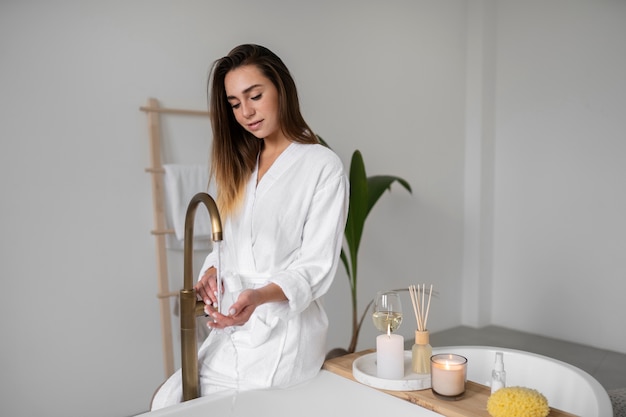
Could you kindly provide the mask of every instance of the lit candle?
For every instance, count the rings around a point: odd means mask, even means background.
[[[431,356],[431,386],[434,393],[444,397],[448,397],[452,398],[461,396],[465,390],[465,386],[467,370],[467,359],[463,356],[451,354],[439,354]]]
[[[377,377],[381,378],[398,380],[404,378],[404,339],[402,335],[393,334],[389,333],[377,336],[376,343]]]

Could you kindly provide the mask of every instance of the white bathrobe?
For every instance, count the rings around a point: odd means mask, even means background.
[[[211,333],[199,349],[200,395],[227,390],[242,390],[290,386],[314,377],[319,371],[325,356],[328,320],[320,301],[331,285],[337,268],[348,207],[348,181],[341,162],[335,153],[323,146],[292,143],[277,159],[257,185],[257,169],[253,172],[247,186],[244,206],[239,214],[225,221],[219,259],[216,249],[206,258],[200,274],[211,266],[217,266],[224,281],[224,296],[220,310],[227,311],[242,289],[259,287],[271,282],[281,287],[288,301],[268,303],[258,307],[245,325]],[[182,395],[180,369],[162,386],[155,396],[152,409],[158,409],[181,401]]]

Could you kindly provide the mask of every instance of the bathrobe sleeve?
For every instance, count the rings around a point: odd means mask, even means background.
[[[297,166],[300,173],[300,187],[312,187],[315,191],[300,201],[303,219],[300,230],[296,227],[292,232],[300,232],[300,243],[292,262],[284,269],[272,274],[270,281],[280,286],[288,299],[290,316],[300,313],[314,301],[327,292],[333,280],[338,265],[348,208],[348,181],[339,158],[329,149],[317,146],[314,153],[320,167],[315,171],[305,163]],[[285,197],[296,198],[302,194],[294,191]],[[299,175],[291,175],[292,180]]]

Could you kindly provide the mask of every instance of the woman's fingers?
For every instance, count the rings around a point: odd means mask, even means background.
[[[219,312],[214,308],[207,306],[205,308],[205,312],[214,320],[208,323],[208,326],[215,329],[221,329],[232,326],[242,326],[250,319],[251,315],[255,309],[255,305],[252,301],[254,294],[254,290],[245,290],[239,297],[236,303],[235,303],[229,308],[228,315],[223,314]]]
[[[203,302],[208,305],[213,305],[217,303],[217,279],[216,272],[215,268],[211,267],[206,271],[198,282],[195,287],[198,295]]]

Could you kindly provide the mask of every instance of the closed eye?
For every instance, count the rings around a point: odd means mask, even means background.
[[[257,101],[261,99],[262,98],[262,94],[259,94],[253,97],[251,97],[251,100]]]

